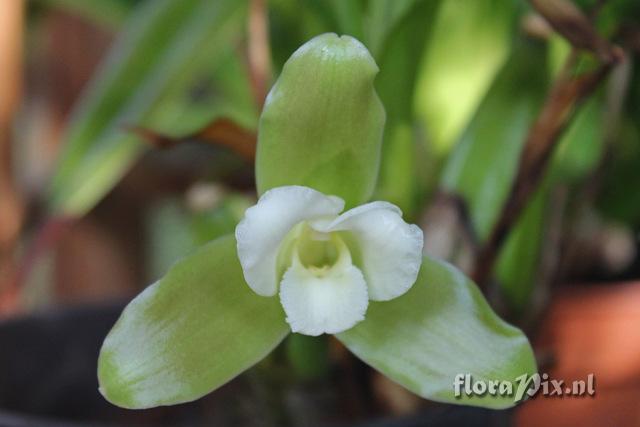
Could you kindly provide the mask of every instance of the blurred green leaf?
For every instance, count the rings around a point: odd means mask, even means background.
[[[400,22],[402,21],[417,2],[422,3],[427,3],[434,9],[439,0],[369,0],[364,18],[364,42],[375,57],[377,58],[387,38],[394,28],[398,27]],[[424,25],[424,21],[422,27],[423,29],[429,27]],[[416,42],[420,43],[424,41],[417,39]],[[425,18],[424,15],[419,18]]]
[[[195,250],[197,246],[194,241],[189,225],[189,216],[184,207],[175,200],[163,200],[162,202],[151,206],[145,222],[147,226],[147,236],[148,270],[152,278],[161,277],[172,264],[177,260]]]
[[[596,23],[599,33],[608,38],[617,38],[620,33],[620,28],[631,28],[637,25],[640,20],[640,2],[633,0],[611,0],[598,4],[600,11],[596,18]]]
[[[513,227],[500,253],[496,267],[496,272],[502,293],[510,309],[522,316],[530,306],[530,300],[536,283],[540,278],[538,273],[541,259],[541,252],[544,246],[547,218],[551,207],[549,205],[551,192],[557,184],[573,186],[580,183],[582,179],[597,166],[603,154],[603,117],[601,98],[594,96],[581,106],[566,130],[562,135],[554,151],[543,182],[533,195],[530,201]],[[548,56],[550,75],[554,76],[559,73],[570,51],[570,45],[558,35],[550,38]],[[563,207],[553,206],[557,210]]]
[[[377,49],[376,60],[380,66],[380,72],[376,79],[375,85],[387,112],[388,119],[400,119],[406,121],[413,121],[415,116],[414,111],[414,102],[419,69],[428,39],[432,31],[429,26],[425,26],[424,22],[433,20],[437,9],[438,1],[417,1],[414,6],[405,11],[405,15],[396,17],[397,21],[395,26],[387,30],[385,38],[379,41],[380,45]],[[379,1],[372,5],[387,4],[388,3]],[[399,5],[404,2],[393,3]]]
[[[561,137],[553,157],[550,167],[555,180],[566,183],[573,183],[578,182],[582,179],[598,165],[604,153],[604,126],[602,102],[599,97],[594,96],[581,106],[568,128]]]
[[[421,154],[417,145],[413,126],[406,122],[393,120],[388,123],[385,130],[385,140],[383,146],[383,160],[381,165],[380,176],[374,199],[388,201],[399,207],[408,221],[412,221],[417,217],[419,210],[419,201],[423,188],[418,178],[419,161],[428,162]]]
[[[436,401],[494,408],[505,408],[515,405],[514,397],[482,396],[454,396],[454,379],[459,374],[471,374],[475,380],[496,380],[514,382],[517,377],[524,374],[530,375],[536,372],[536,364],[532,349],[525,335],[518,329],[505,323],[492,310],[476,286],[454,267],[441,261],[425,258],[416,283],[408,293],[394,300],[386,302],[371,302],[365,320],[337,337],[358,357],[387,376],[420,396]]]
[[[582,106],[569,126],[562,136],[555,150],[544,181],[537,190],[511,231],[500,254],[496,268],[501,290],[511,309],[518,313],[523,314],[529,306],[530,299],[536,282],[539,278],[537,273],[540,266],[541,254],[545,237],[546,220],[548,215],[551,190],[558,184],[572,186],[580,183],[599,163],[603,154],[603,140],[604,136],[602,132],[603,120],[599,97],[594,97]],[[563,209],[559,205],[553,209]]]
[[[546,77],[544,73],[531,73],[531,69],[544,68],[545,56],[542,46],[523,41],[514,50],[510,59],[498,76],[451,156],[445,168],[442,185],[445,190],[461,195],[467,204],[472,223],[481,241],[486,239],[500,212],[515,178],[520,154],[529,129],[539,110],[546,92]]]
[[[387,112],[387,121],[385,128],[380,176],[375,198],[389,201],[400,207],[408,219],[417,217],[426,192],[427,179],[434,183],[438,174],[438,169],[435,164],[436,157],[427,155],[420,128],[415,122],[415,116],[413,108],[417,73],[426,41],[430,33],[430,27],[423,23],[432,21],[438,5],[437,1],[400,2],[376,1],[369,5],[375,13],[381,14],[385,11],[391,14],[385,25],[392,26],[392,20],[396,20],[395,27],[385,29],[385,34],[375,37],[387,37],[377,43],[383,43],[378,49],[378,60],[381,71],[376,80],[376,87]],[[375,27],[368,26],[373,33]],[[399,16],[402,11],[405,15]]]
[[[238,195],[220,195],[221,200],[209,209],[194,211],[186,208],[185,204],[173,199],[165,199],[148,209],[147,230],[149,244],[147,248],[149,269],[152,278],[159,277],[176,261],[210,241],[227,234],[233,233],[238,222],[242,219],[244,212],[252,203],[248,198]]]
[[[629,191],[636,191],[640,186],[640,133],[639,120],[627,117],[623,120],[620,136],[614,144],[606,168],[606,175],[603,180],[602,187],[597,202],[599,209],[608,218],[628,224],[636,229],[640,229],[640,198],[631,196]]]
[[[259,193],[263,193],[268,189],[285,185],[304,185],[325,193],[343,197],[348,208],[361,204],[371,197],[377,178],[380,155],[380,149],[385,117],[384,109],[373,87],[373,80],[378,71],[377,65],[365,47],[353,38],[330,33],[316,37],[298,49],[287,62],[279,78],[267,98],[260,121],[256,162],[256,180]]]
[[[349,35],[362,41],[376,59],[392,30],[400,27],[400,23],[412,9],[414,4],[419,3],[434,5],[441,0],[371,0],[367,1],[353,0],[348,1],[338,0],[317,1],[313,0],[271,0],[269,4],[271,41],[274,60],[277,69],[281,68],[290,55],[305,41],[321,33],[332,32]],[[423,22],[421,27],[428,28]]]
[[[111,402],[124,408],[145,408],[191,401],[204,395],[227,382],[265,357],[290,332],[278,299],[259,297],[245,284],[236,252],[236,242],[232,235],[215,240],[174,265],[165,277],[149,287],[129,304],[105,340],[100,354],[98,372],[101,393]]]
[[[214,122],[214,118],[223,117],[232,119],[234,123],[248,129],[253,129],[257,127],[258,112],[252,96],[248,73],[242,59],[230,49],[220,54],[204,55],[195,58],[192,70],[172,80],[158,100],[156,105],[145,118],[143,123],[153,126],[154,131],[170,137],[179,138],[204,128]]]
[[[279,74],[283,66],[294,51],[311,38],[326,32],[339,32],[331,22],[331,14],[326,11],[328,2],[321,2],[310,0],[270,0],[268,4],[269,8],[269,25],[272,56],[275,73]]]
[[[557,34],[553,33],[549,39],[548,44],[548,57],[547,61],[550,76],[555,77],[560,73],[571,51],[571,46],[568,41]]]
[[[538,271],[540,264],[540,254],[544,239],[550,187],[548,179],[536,192],[529,203],[515,223],[507,238],[501,251],[496,266],[496,274],[503,295],[510,309],[516,313],[523,314],[526,309],[530,307],[529,302],[536,282],[539,278]]]
[[[640,146],[640,88],[640,67],[634,65],[628,92],[626,96],[626,101],[620,122],[619,131],[608,150],[608,157],[603,169],[605,173],[600,191],[598,196],[597,205],[599,209],[607,218],[628,224],[636,230],[640,230],[640,197],[630,197],[628,189],[635,189],[640,188]]]
[[[427,44],[420,71],[415,102],[416,111],[428,132],[431,143],[437,152],[446,153],[466,126],[495,77],[509,55],[519,8],[516,2],[509,0],[443,0],[434,21],[430,24],[433,32]]]
[[[213,239],[234,232],[237,224],[244,216],[245,211],[256,202],[246,197],[239,195],[228,195],[213,209],[193,213],[191,220],[190,227],[194,240],[197,245],[202,245]]]
[[[363,40],[363,3],[358,0],[347,1],[341,0],[326,0],[325,3],[329,5],[335,18],[336,25],[334,30],[342,34],[346,34],[360,40]],[[312,1],[309,3],[321,4],[321,2]]]
[[[159,127],[175,131],[169,123],[182,124],[179,130],[183,131],[191,126],[202,125],[224,111],[233,114],[241,110],[244,122],[251,112],[245,112],[247,105],[244,95],[235,90],[225,97],[212,91],[218,69],[230,81],[227,66],[219,66],[224,61],[234,61],[233,47],[243,35],[246,7],[245,2],[222,0],[214,2],[203,0],[162,0],[144,2],[128,21],[120,38],[74,111],[65,139],[64,149],[53,181],[50,204],[55,212],[81,216],[111,189],[145,148],[134,135],[123,130],[124,125],[141,125],[152,129]],[[249,87],[246,73],[235,73],[234,79],[242,81],[233,86]]]

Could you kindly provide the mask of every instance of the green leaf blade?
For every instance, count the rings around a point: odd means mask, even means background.
[[[246,3],[227,0],[213,2],[202,0],[188,0],[177,2],[168,0],[142,2],[127,22],[123,32],[73,112],[49,195],[50,209],[60,215],[82,215],[94,206],[121,178],[147,147],[135,136],[125,130],[125,126],[134,125],[164,131],[168,128],[189,134],[217,116],[244,109],[246,97],[222,94],[202,105],[200,100],[190,95],[194,86],[217,83],[228,87],[228,81],[218,82],[218,65],[227,61],[235,46],[244,35]],[[236,79],[248,81],[248,76],[243,73],[236,73]],[[203,118],[203,110],[212,112],[209,117]]]
[[[164,51],[156,46],[169,43],[187,19],[196,2],[192,0],[180,3],[164,0],[158,5],[153,5],[149,2],[145,3],[133,14],[118,41],[103,64],[72,114],[71,123],[65,136],[67,142],[64,147],[64,154],[61,160],[60,171],[55,179],[61,180],[71,165],[80,161],[85,151],[91,146],[92,140],[98,137],[118,114],[120,109],[135,94],[137,86],[142,83],[146,75],[160,59]]]
[[[98,375],[101,393],[111,402],[122,407],[136,409],[175,404],[195,400],[227,382],[265,357],[289,332],[278,298],[264,298],[253,293],[244,281],[236,253],[235,239],[230,235],[213,241],[192,255],[177,263],[164,278],[149,287],[129,304],[104,342],[99,359]]]
[[[541,251],[543,247],[548,226],[549,206],[551,189],[550,180],[547,178],[536,191],[511,230],[500,252],[496,266],[496,275],[499,281],[501,291],[510,310],[522,318],[532,307],[531,302],[536,285],[540,279]]]
[[[516,378],[524,374],[530,375],[536,372],[535,358],[526,336],[518,329],[502,321],[492,310],[476,286],[459,271],[448,264],[425,257],[417,282],[409,292],[401,297],[388,302],[371,302],[365,320],[350,330],[339,334],[338,338],[358,357],[393,380],[422,397],[441,402],[479,406],[498,409],[515,405],[514,396],[454,396],[454,382],[456,375],[471,374],[474,380],[493,380],[508,381],[513,384],[513,391],[517,390]]]
[[[373,80],[378,71],[377,65],[365,47],[352,37],[330,33],[318,36],[305,44],[287,61],[281,75],[267,98],[260,122],[256,164],[256,179],[259,192],[263,193],[271,188],[287,185],[302,185],[342,197],[350,207],[363,203],[371,197],[377,178],[385,116],[384,109],[373,87]]]
[[[430,24],[433,28],[426,47],[416,86],[415,108],[418,117],[429,132],[436,153],[447,154],[477,109],[481,101],[509,54],[520,8],[516,2],[497,0],[477,0],[470,2],[450,0],[441,2],[436,15]]]
[[[445,191],[462,196],[467,206],[472,224],[481,242],[487,239],[492,228],[500,213],[517,172],[518,161],[528,132],[543,102],[543,98],[547,88],[547,79],[545,73],[538,73],[532,76],[530,70],[545,59],[545,52],[540,45],[523,40],[517,43],[510,58],[498,75],[494,83],[445,164],[441,182],[441,186]]]

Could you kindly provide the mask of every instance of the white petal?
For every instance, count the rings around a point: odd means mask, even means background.
[[[347,211],[333,221],[319,220],[311,223],[312,227],[319,231],[325,232],[338,231],[350,231],[360,251],[361,257],[361,267],[368,286],[370,300],[385,301],[398,297],[408,291],[416,280],[422,260],[423,234],[422,230],[415,225],[404,222],[399,208],[387,202],[373,202]]]
[[[348,251],[345,247],[346,258],[338,261],[331,269],[321,276],[315,274],[301,264],[298,256],[294,255],[293,265],[288,269],[283,278],[280,289],[280,298],[292,331],[307,335],[316,336],[324,333],[333,334],[345,331],[364,319],[368,304],[367,287],[362,274],[358,268],[352,265]]]
[[[276,261],[280,244],[286,235],[294,226],[302,221],[336,216],[344,207],[344,201],[337,196],[329,196],[307,187],[299,186],[285,186],[272,189],[264,193],[256,205],[247,210],[243,219],[236,228],[235,232],[239,259],[242,266],[245,279],[251,288],[260,295],[267,296],[274,296],[277,292],[277,270]]]

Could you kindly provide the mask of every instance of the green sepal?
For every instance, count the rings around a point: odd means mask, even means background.
[[[225,236],[213,241],[174,265],[164,277],[146,289],[129,304],[105,340],[99,356],[98,375],[101,393],[113,404],[126,408],[139,409],[192,401],[219,387],[264,358],[283,340],[290,330],[287,324],[278,298],[267,298],[256,295],[244,281],[236,250],[236,243],[233,236]]]
[[[371,302],[365,320],[349,330],[338,335],[339,339],[358,357],[396,382],[422,397],[435,401],[500,409],[515,405],[518,388],[517,377],[536,373],[536,363],[532,349],[525,335],[518,329],[506,323],[495,314],[478,289],[465,275],[451,265],[425,257],[417,281],[409,292],[399,298],[386,302]],[[456,398],[454,387],[456,376],[470,374],[473,380],[510,382],[514,394],[510,396],[468,396],[463,392]]]
[[[385,115],[383,107],[374,89],[373,83],[378,67],[366,48],[355,38],[328,33],[318,36],[301,46],[287,61],[279,78],[268,96],[260,119],[256,165],[256,178],[259,194],[272,188],[287,185],[301,185],[313,188],[327,194],[337,195],[345,200],[347,208],[361,204],[370,198],[377,180]]]

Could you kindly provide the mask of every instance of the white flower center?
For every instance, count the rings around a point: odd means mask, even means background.
[[[315,190],[299,186],[287,186],[273,189],[265,193],[254,207],[249,208],[236,230],[239,257],[247,283],[256,293],[265,296],[279,295],[292,331],[310,335],[343,332],[364,319],[369,300],[383,301],[395,298],[406,292],[416,280],[422,258],[423,232],[416,226],[405,223],[398,208],[386,202],[373,202],[340,214],[345,204],[339,197],[325,195]],[[354,257],[358,266],[353,265]]]
[[[326,274],[329,270],[337,262],[341,252],[347,250],[346,246],[340,237],[337,232],[324,233],[315,231],[305,223],[295,245],[295,249],[302,265],[315,275],[321,277]]]

